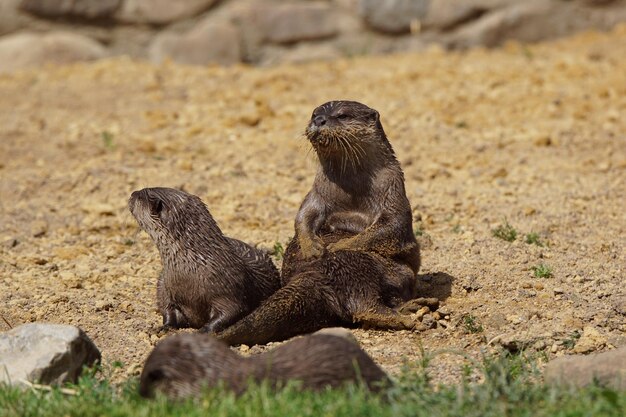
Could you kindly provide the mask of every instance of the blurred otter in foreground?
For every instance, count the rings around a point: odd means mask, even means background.
[[[128,205],[131,212],[143,230],[149,234],[158,248],[163,266],[157,282],[157,303],[163,317],[164,327],[180,328],[185,327],[202,328],[206,331],[220,331],[249,313],[281,286],[278,272],[267,254],[241,241],[224,236],[203,202],[197,197],[182,191],[169,188],[146,188],[132,193]]]
[[[268,382],[273,389],[283,387],[290,381],[299,382],[302,389],[319,390],[329,387],[338,387],[350,383],[362,382],[371,390],[376,391],[391,384],[389,378],[356,343],[335,335],[317,334],[307,336],[290,341],[268,352],[248,357],[239,356],[224,343],[207,334],[180,334],[168,338],[157,344],[145,363],[140,380],[140,394],[148,398],[157,392],[161,392],[171,398],[184,398],[201,394],[203,389],[222,385],[238,394],[244,393],[250,382],[257,383]]]
[[[216,336],[230,344],[261,344],[284,339],[330,326],[355,324],[386,329],[413,329],[418,324],[409,317],[398,314],[393,308],[415,296],[416,276],[420,263],[419,248],[413,233],[411,207],[405,192],[403,172],[384,131],[377,111],[361,103],[350,101],[331,101],[316,108],[306,129],[306,136],[319,157],[319,168],[312,187],[302,203],[295,221],[295,236],[286,249],[281,278],[284,286],[252,313]]]

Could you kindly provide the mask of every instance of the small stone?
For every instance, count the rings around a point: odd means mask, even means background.
[[[561,385],[572,385],[578,387],[586,386],[598,381],[601,385],[620,390],[626,389],[626,347],[621,348],[601,353],[589,355],[575,355],[565,356],[556,359],[548,363],[544,372],[544,376],[547,383]]]
[[[343,338],[357,344],[359,343],[353,333],[348,329],[340,327],[333,327],[331,328],[325,328],[317,331],[313,334],[319,334],[330,335]]]
[[[564,290],[562,288],[558,287],[557,287],[553,289],[555,295],[562,294],[564,293]]]
[[[538,137],[534,140],[534,144],[537,146],[546,147],[551,145],[552,143],[552,141],[549,135],[543,135]]]
[[[243,344],[239,346],[239,351],[242,353],[248,352],[250,349],[251,348],[247,345]]]
[[[430,308],[427,306],[425,306],[423,307],[415,313],[415,316],[417,320],[419,320],[423,318],[424,316],[430,312]]]
[[[113,304],[111,301],[103,300],[98,300],[97,302],[96,300],[95,307],[96,311],[106,311],[110,310],[113,306]]]
[[[542,290],[544,289],[544,285],[540,283],[534,283],[533,286],[536,290]]]
[[[449,316],[452,312],[452,310],[449,306],[445,305],[447,306],[440,306],[437,310],[439,313],[445,316]]]
[[[425,314],[422,319],[422,325],[429,329],[431,328],[435,328],[437,324],[437,323],[431,314]]]
[[[438,321],[442,318],[440,313],[436,311],[433,313],[432,314],[433,318]]]
[[[551,349],[551,353],[557,353],[559,345],[555,343],[553,345],[552,343]]]
[[[67,325],[36,323],[29,323],[0,334],[0,381],[16,385],[23,385],[25,381],[44,384],[62,384],[66,382],[75,382],[82,371],[83,366],[90,366],[101,358],[100,352],[88,336],[79,328]]]
[[[585,326],[582,335],[577,342],[573,349],[573,353],[589,353],[598,350],[602,348],[606,345],[607,341],[607,337],[601,334],[595,327],[591,326]]]

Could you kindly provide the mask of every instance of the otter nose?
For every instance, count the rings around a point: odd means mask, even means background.
[[[313,124],[318,127],[323,126],[327,123],[327,117],[324,115],[317,115],[319,116],[315,116],[313,120]]]

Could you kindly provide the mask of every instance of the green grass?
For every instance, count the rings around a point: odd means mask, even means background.
[[[281,260],[283,258],[284,254],[284,248],[281,242],[277,241],[274,244],[272,252],[272,256],[276,257],[277,260]]]
[[[526,234],[525,239],[525,243],[530,244],[534,244],[541,247],[544,246],[540,239],[540,237],[537,233],[533,232]]]
[[[478,333],[483,332],[484,329],[482,325],[476,317],[470,314],[468,314],[463,317],[462,323],[463,327],[467,333]]]
[[[505,220],[504,224],[499,226],[492,230],[492,235],[497,238],[510,242],[514,241],[517,237],[518,233],[516,229]]]
[[[102,131],[101,134],[101,138],[103,142],[104,147],[108,150],[113,150],[115,146],[113,141],[114,137],[114,136],[111,132],[107,131]]]
[[[539,264],[539,265],[531,267],[534,276],[538,278],[549,278],[553,276],[552,269],[547,265],[543,264]]]
[[[57,387],[51,391],[29,390],[22,392],[14,388],[0,387],[0,417],[17,416],[23,417],[40,416],[139,416],[250,416],[337,416],[445,417],[449,416],[480,417],[502,416],[513,417],[531,416],[544,417],[622,416],[626,410],[626,393],[594,385],[583,389],[547,386],[539,382],[535,362],[523,356],[503,353],[463,367],[465,378],[459,384],[451,386],[434,386],[428,375],[428,357],[422,360],[417,371],[407,368],[396,380],[396,385],[385,394],[375,396],[357,385],[338,390],[328,390],[320,393],[300,392],[291,387],[274,393],[265,386],[255,386],[238,399],[230,393],[217,389],[209,391],[201,398],[182,402],[172,402],[162,397],[147,401],[137,395],[137,380],[132,380],[120,386],[115,386],[92,375],[83,376],[77,385],[65,386],[65,394]],[[469,382],[474,371],[480,372],[482,383]]]

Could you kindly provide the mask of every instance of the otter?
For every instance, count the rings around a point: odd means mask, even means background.
[[[251,312],[280,287],[280,275],[267,254],[243,242],[224,235],[200,198],[182,191],[169,188],[146,188],[132,193],[128,203],[129,209],[142,229],[148,233],[158,248],[163,266],[157,282],[157,305],[163,317],[164,329],[190,327],[210,332],[220,331]]]
[[[304,199],[295,220],[295,235],[285,251],[281,275],[282,287],[251,314],[218,334],[218,338],[230,344],[260,344],[284,339],[330,326],[355,324],[384,329],[414,329],[420,325],[409,317],[401,315],[393,308],[415,297],[416,279],[420,263],[419,247],[413,233],[411,207],[405,192],[403,172],[383,129],[378,111],[355,101],[331,101],[316,108],[306,129],[306,136],[318,156],[319,168],[312,187]]]
[[[207,334],[179,334],[168,338],[157,344],[146,360],[140,379],[140,395],[150,397],[159,392],[173,399],[180,399],[200,395],[204,389],[220,386],[242,395],[250,382],[259,384],[265,382],[275,389],[283,388],[290,380],[299,383],[299,389],[321,390],[327,387],[340,387],[346,384],[362,382],[369,389],[375,392],[391,385],[389,378],[357,344],[342,337],[322,334],[309,335],[292,340],[270,351],[248,357],[239,356],[224,343]]]

